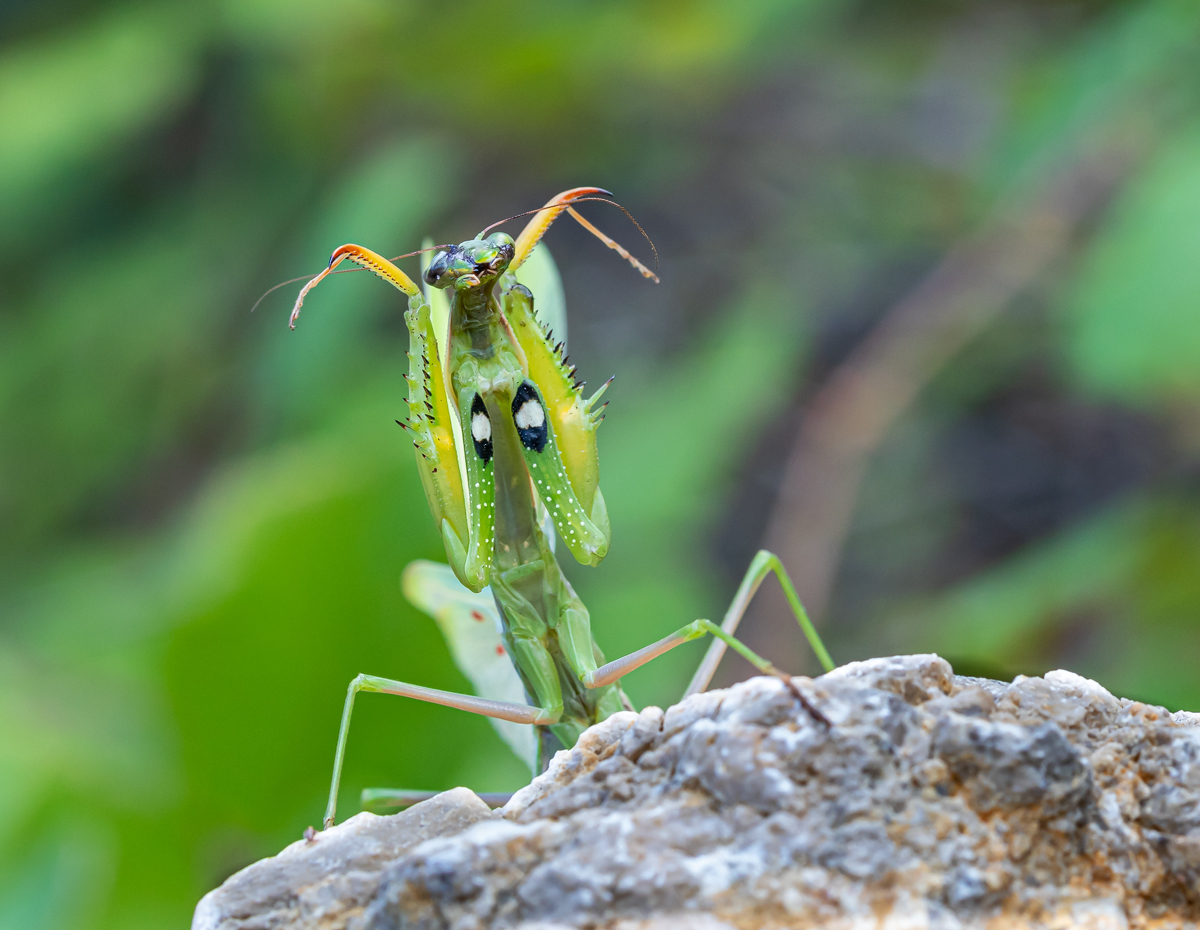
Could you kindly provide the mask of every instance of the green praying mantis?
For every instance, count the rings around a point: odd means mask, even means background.
[[[633,709],[617,681],[626,674],[679,645],[709,634],[715,637],[684,695],[705,690],[728,646],[761,671],[782,678],[808,712],[824,720],[791,679],[733,636],[751,598],[770,571],[775,573],[803,631],[826,671],[834,667],[778,558],[764,549],[754,558],[720,626],[702,618],[637,651],[607,663],[593,636],[589,613],[555,560],[556,539],[583,565],[596,566],[607,553],[612,533],[600,487],[596,434],[606,405],[599,402],[611,380],[586,399],[561,350],[520,273],[551,224],[565,211],[654,282],[656,275],[574,209],[580,201],[601,200],[619,206],[604,189],[580,186],[557,195],[536,211],[516,240],[491,226],[461,244],[422,249],[424,289],[390,260],[362,246],[347,244],[334,251],[326,269],[307,282],[297,297],[289,323],[293,328],[306,296],[345,260],[371,271],[407,295],[406,321],[409,333],[408,420],[400,424],[412,435],[420,477],[449,565],[418,561],[406,567],[402,582],[408,600],[437,619],[454,655],[478,694],[459,694],[361,673],[349,684],[338,736],[325,828],[335,823],[337,797],[355,697],[361,691],[395,694],[491,717],[504,741],[535,771],[544,768],[555,750],[572,747],[585,729],[619,711]],[[414,792],[365,791],[364,798],[409,800]]]

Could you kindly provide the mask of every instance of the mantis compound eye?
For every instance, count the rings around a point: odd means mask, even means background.
[[[487,241],[499,254],[503,260],[503,265],[506,267],[512,260],[515,254],[515,243],[511,236],[503,232],[497,232],[488,236]]]
[[[484,463],[490,462],[493,454],[492,432],[490,419],[485,406],[480,396],[476,394],[472,404],[470,423],[471,435],[476,453]]]
[[[525,447],[539,453],[545,448],[548,436],[545,413],[539,397],[529,382],[524,382],[517,391],[512,404],[512,412],[519,437]]]
[[[446,274],[452,261],[452,257],[450,253],[446,251],[442,251],[437,253],[424,273],[424,279],[426,283],[432,286],[439,286],[439,283]]]

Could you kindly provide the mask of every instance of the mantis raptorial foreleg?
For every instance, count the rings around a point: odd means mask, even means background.
[[[311,278],[301,290],[295,301],[289,324],[293,330],[304,301],[308,294],[330,274],[334,271],[341,262],[348,260],[374,273],[410,297],[419,297],[421,292],[418,286],[400,269],[389,260],[369,249],[355,244],[345,244],[334,251],[325,270]]]
[[[605,199],[612,196],[611,192],[596,187],[581,187],[565,191],[552,198],[533,216],[515,242],[514,258],[510,267],[513,271],[520,267],[555,220],[565,211],[581,225],[631,264],[646,278],[658,283],[658,276],[638,260],[625,248],[601,231],[577,212],[571,204],[586,200],[604,200],[617,206],[633,221],[632,216],[615,202]],[[640,231],[645,234],[634,220]]]
[[[514,271],[522,265],[549,228],[562,213],[567,210],[570,203],[581,198],[595,195],[612,196],[611,192],[597,187],[579,187],[564,191],[549,200],[528,222],[514,243],[514,255],[509,268]]]
[[[340,778],[355,699],[358,692],[363,691],[393,694],[451,707],[480,715],[518,723],[544,726],[556,724],[561,714],[561,701],[557,709],[549,711],[530,705],[491,700],[477,696],[439,690],[378,677],[360,674],[349,684],[338,737],[330,794],[323,822],[326,829],[334,823]]]

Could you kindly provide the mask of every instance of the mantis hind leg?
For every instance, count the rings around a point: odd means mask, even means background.
[[[760,550],[752,561],[723,619],[721,629],[730,636],[735,633],[750,602],[769,572],[774,571],[800,627],[825,671],[831,671],[835,665],[808,616],[783,565],[777,556],[766,550]],[[710,682],[729,644],[720,637],[715,638],[684,693],[684,697],[704,691]]]
[[[714,640],[686,691],[684,697],[703,691],[707,686],[727,648],[732,648],[762,672],[783,679],[813,714],[824,720],[791,683],[791,677],[755,653],[733,636],[751,599],[769,572],[774,571],[778,577],[799,624],[825,669],[832,671],[834,664],[807,615],[777,555],[761,549],[750,565],[720,627],[705,619],[695,621],[654,643],[602,666],[583,676],[585,686],[595,688],[610,684],[637,668],[681,644],[711,634]]]
[[[329,798],[323,822],[324,829],[332,826],[335,820],[338,790],[355,698],[360,691],[394,694],[451,707],[486,716],[520,723],[544,726],[556,724],[561,713],[561,707],[550,711],[528,705],[493,700],[414,685],[398,681],[360,674],[349,684],[339,731]]]

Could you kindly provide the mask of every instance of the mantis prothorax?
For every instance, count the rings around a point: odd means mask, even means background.
[[[596,437],[607,383],[586,400],[549,331],[534,313],[534,294],[516,276],[552,222],[566,211],[651,279],[655,275],[574,211],[574,202],[612,197],[600,188],[582,187],[562,192],[537,210],[516,240],[500,231],[438,250],[423,269],[424,290],[391,261],[359,245],[343,245],[334,252],[327,268],[304,285],[291,316],[293,326],[305,296],[344,260],[367,268],[408,295],[409,417],[404,425],[413,438],[420,477],[450,565],[416,561],[405,570],[403,584],[410,601],[436,618],[479,695],[458,694],[368,675],[358,675],[349,685],[339,733],[325,827],[334,823],[338,789],[355,695],[360,691],[383,691],[489,716],[509,744],[535,769],[543,768],[554,750],[572,746],[587,727],[631,706],[617,682],[622,676],[681,644],[710,634],[715,638],[684,695],[705,690],[727,646],[733,648],[762,672],[782,677],[809,712],[824,720],[787,676],[733,637],[750,599],[769,572],[775,571],[802,629],[826,670],[834,667],[778,559],[767,551],[758,552],[720,626],[702,618],[629,655],[607,663],[592,634],[588,611],[561,572],[554,553],[555,534],[580,563],[595,566],[605,557],[611,537],[607,510],[599,488]],[[403,803],[420,792],[364,792]]]

